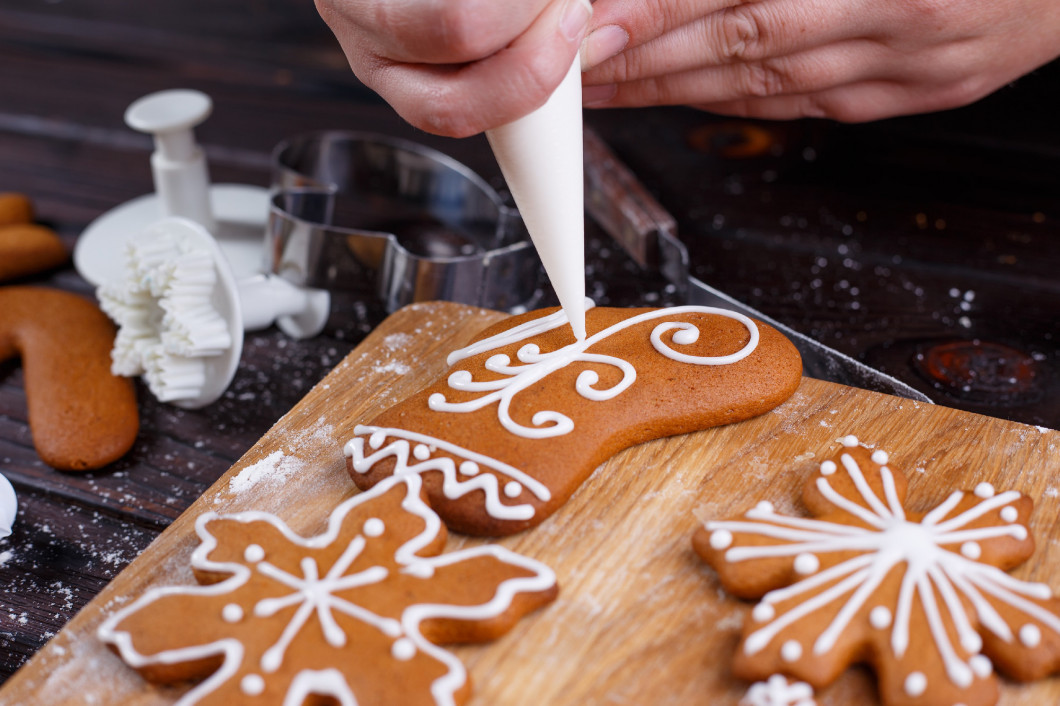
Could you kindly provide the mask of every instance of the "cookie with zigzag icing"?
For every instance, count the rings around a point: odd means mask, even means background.
[[[793,393],[801,380],[801,360],[795,347],[774,328],[731,311],[699,306],[684,306],[665,309],[590,308],[587,313],[587,338],[576,341],[562,311],[551,309],[515,316],[485,330],[468,346],[448,355],[449,371],[423,390],[357,428],[345,448],[349,472],[359,487],[365,489],[392,475],[422,475],[429,502],[452,529],[470,534],[495,536],[514,533],[540,523],[562,505],[597,466],[622,449],[651,440],[744,420],[775,408]]]

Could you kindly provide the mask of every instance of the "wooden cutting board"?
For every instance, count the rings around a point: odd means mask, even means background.
[[[561,591],[556,602],[522,620],[511,633],[494,643],[455,648],[475,683],[471,704],[502,706],[612,704],[736,704],[748,686],[729,676],[728,663],[749,605],[725,595],[712,572],[692,552],[689,541],[701,518],[726,518],[766,498],[782,511],[800,513],[797,500],[804,480],[848,433],[891,454],[892,464],[910,475],[909,505],[913,510],[936,505],[954,488],[970,488],[985,480],[1000,489],[1018,489],[1037,500],[1032,528],[1040,543],[1034,559],[1014,574],[1060,586],[1060,433],[805,378],[795,396],[774,411],[739,424],[649,443],[624,451],[602,466],[560,511],[536,528],[499,542],[555,568]],[[444,371],[444,355],[504,315],[449,303],[414,304],[392,315],[321,382],[0,690],[0,704],[168,704],[183,691],[150,687],[95,639],[96,626],[113,609],[152,586],[195,583],[187,563],[196,543],[194,520],[204,511],[262,510],[274,513],[306,536],[321,530],[332,507],[356,491],[345,470],[342,448],[355,426],[415,391]],[[820,704],[876,704],[869,672],[855,668],[818,696]],[[1027,685],[1005,684],[1001,704],[1060,703],[1060,678]],[[450,550],[482,541],[453,535]]]

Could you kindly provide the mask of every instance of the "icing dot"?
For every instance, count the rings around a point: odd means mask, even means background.
[[[416,655],[416,650],[415,645],[410,638],[400,638],[393,643],[391,650],[392,656],[396,659],[402,661],[407,661]]]
[[[789,640],[782,645],[780,653],[782,658],[783,659],[788,662],[793,662],[798,660],[802,655],[802,648],[801,644],[794,640]]]
[[[402,570],[403,572],[418,578],[429,578],[433,576],[434,572],[433,566],[426,562],[416,562],[418,563],[408,565]]]
[[[376,431],[370,435],[368,442],[372,449],[378,449],[384,442],[386,438],[386,433],[382,431]]]
[[[889,460],[889,456],[886,451],[880,450],[875,450],[871,455],[871,460],[875,463],[882,466],[886,464]]]
[[[265,555],[265,550],[260,545],[252,544],[247,546],[244,552],[244,559],[249,562],[254,563],[261,561]]]
[[[1019,638],[1021,643],[1025,646],[1031,648],[1037,647],[1040,643],[1042,635],[1040,630],[1036,625],[1028,623],[1022,626],[1019,631]]]
[[[249,674],[244,676],[240,683],[241,689],[245,694],[252,696],[260,695],[265,690],[265,684],[264,680],[261,676],[254,674]]]
[[[922,672],[914,671],[907,676],[904,683],[904,688],[907,695],[914,697],[923,694],[927,686],[927,678]]]
[[[982,638],[976,633],[971,633],[961,639],[961,646],[970,653],[977,653],[982,649],[983,643]]]
[[[837,465],[833,461],[829,460],[823,462],[820,467],[821,474],[827,476],[834,474],[837,469]]]
[[[236,623],[243,619],[244,615],[244,612],[241,606],[237,604],[232,603],[224,606],[222,610],[222,616],[225,621],[229,623]]]
[[[504,487],[504,492],[507,497],[512,498],[518,497],[522,492],[523,488],[521,484],[515,481],[509,481]]]
[[[727,530],[717,530],[710,534],[710,543],[711,547],[717,550],[722,550],[731,546],[733,539],[732,533]]]
[[[992,672],[992,663],[986,656],[979,654],[970,657],[969,663],[975,674],[981,678],[987,678]]]
[[[771,514],[774,510],[774,506],[771,502],[767,501],[761,501],[755,506],[754,510],[759,513],[767,514]]]
[[[811,574],[815,572],[819,569],[820,563],[818,559],[815,555],[808,553],[803,553],[795,556],[794,567],[795,571],[800,574],[805,575]]]
[[[421,461],[426,460],[430,457],[431,453],[430,449],[426,445],[422,444],[418,444],[413,450],[413,454],[416,459]]]
[[[459,465],[459,470],[463,475],[472,476],[479,474],[479,468],[478,464],[472,461],[464,461]]]
[[[976,560],[980,558],[981,554],[981,546],[976,542],[972,541],[968,541],[961,544],[960,551],[962,555],[969,559]]]
[[[985,482],[978,484],[974,490],[974,494],[979,497],[985,499],[993,497],[995,493],[994,487],[989,483]]]
[[[851,448],[858,446],[859,442],[856,436],[852,435],[848,435],[840,439],[840,442],[844,447]]]
[[[752,612],[753,619],[758,622],[765,622],[771,620],[775,615],[775,610],[771,604],[762,602],[756,605]]]
[[[877,606],[870,611],[869,620],[871,625],[875,628],[881,630],[886,629],[891,623],[892,619],[892,615],[890,610],[884,606]]]
[[[1011,523],[1016,522],[1018,518],[1018,511],[1013,506],[1005,506],[1000,513],[1000,517],[1005,521]]]
[[[385,524],[380,518],[370,518],[364,523],[363,532],[366,536],[375,537],[382,535],[385,530]]]

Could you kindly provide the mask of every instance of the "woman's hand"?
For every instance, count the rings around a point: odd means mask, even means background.
[[[403,118],[416,127],[435,134],[456,137],[471,135],[515,120],[543,104],[559,84],[577,55],[593,9],[586,0],[316,0],[317,8],[338,39],[356,76],[390,103]]]
[[[773,119],[824,117],[853,122],[945,109],[970,103],[1060,55],[1060,3],[1055,0],[690,0],[596,0],[589,36],[582,51],[586,105],[597,107],[688,105],[724,114]]]

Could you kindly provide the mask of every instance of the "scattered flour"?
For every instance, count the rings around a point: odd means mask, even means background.
[[[10,550],[6,550],[0,553],[0,567],[4,566],[6,563],[14,557],[14,553]]]
[[[304,463],[296,456],[285,455],[282,451],[277,450],[261,460],[245,468],[228,482],[228,491],[233,494],[240,494],[262,482],[277,483],[284,481],[293,474],[303,469]]]

